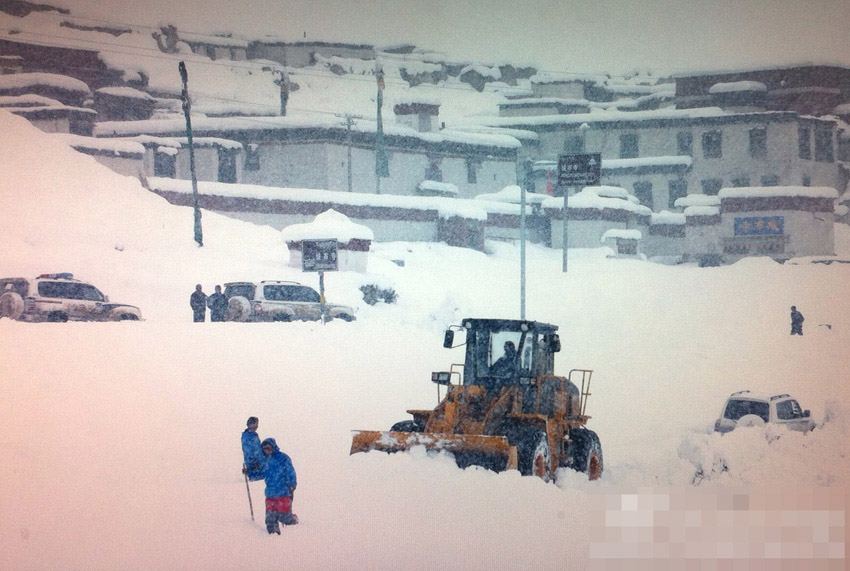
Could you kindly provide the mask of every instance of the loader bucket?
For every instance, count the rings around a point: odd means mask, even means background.
[[[503,436],[473,435],[460,435],[443,433],[360,431],[354,431],[350,454],[375,450],[390,453],[408,450],[415,446],[423,446],[428,450],[444,450],[454,454],[457,464],[463,468],[472,465],[478,465],[498,472],[507,469],[516,469],[517,465],[516,448],[510,445],[507,439]]]

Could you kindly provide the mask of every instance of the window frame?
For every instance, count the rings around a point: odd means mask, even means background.
[[[702,144],[703,158],[708,159],[719,159],[723,157],[722,148],[723,131],[719,130],[703,131],[701,139]]]
[[[756,159],[766,159],[768,150],[767,147],[767,128],[763,126],[749,129],[749,149],[750,157]]]
[[[639,134],[634,132],[628,133],[620,133],[620,141],[619,158],[622,159],[639,158],[640,155],[639,150]]]
[[[677,154],[681,156],[693,156],[693,133],[689,131],[681,131],[677,133]]]

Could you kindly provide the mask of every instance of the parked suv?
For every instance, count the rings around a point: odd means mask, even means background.
[[[140,320],[141,316],[139,308],[129,305],[110,303],[108,297],[94,286],[76,279],[69,273],[41,274],[34,279],[20,278],[0,278],[0,316],[28,322],[105,321]]]
[[[297,320],[308,321],[321,319],[320,295],[314,289],[296,282],[284,281],[262,281],[260,282],[236,282],[226,283],[224,293],[228,300],[228,307],[225,319],[229,321],[290,321]],[[351,322],[355,319],[354,310],[348,306],[324,303],[326,319],[340,319]]]
[[[793,398],[788,394],[780,394],[768,397],[755,396],[748,390],[736,392],[729,396],[715,424],[715,431],[725,433],[733,430],[738,426],[751,426],[772,423],[784,425],[789,429],[805,432],[813,429],[816,423],[811,419],[809,410],[802,410],[797,400]]]

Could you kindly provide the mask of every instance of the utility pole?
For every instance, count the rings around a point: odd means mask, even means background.
[[[347,188],[348,192],[353,192],[352,183],[352,117],[349,113],[345,115],[347,131]]]
[[[387,159],[384,147],[384,137],[382,121],[382,114],[383,92],[385,86],[384,73],[380,61],[376,59],[375,66],[375,72],[377,84],[377,96],[376,137],[375,141],[376,145],[376,166],[375,170],[376,176],[376,193],[381,194],[381,178],[388,175],[388,168]]]
[[[201,221],[201,213],[199,207],[199,203],[193,141],[193,136],[190,115],[190,101],[188,91],[188,76],[186,67],[184,62],[180,61],[178,65],[183,84],[182,95],[182,105],[185,117],[190,159],[190,169],[193,194],[194,224],[194,238],[200,248],[203,246],[203,241]]]

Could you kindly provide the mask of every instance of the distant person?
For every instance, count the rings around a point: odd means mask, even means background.
[[[791,335],[803,335],[803,326],[804,318],[803,314],[796,309],[796,306],[791,306]]]
[[[253,416],[247,419],[247,428],[242,432],[241,441],[244,461],[243,474],[247,475],[249,480],[254,481],[263,479],[263,468],[264,456],[259,437],[257,433],[258,425],[258,418]]]
[[[506,341],[504,345],[504,354],[491,366],[491,373],[493,376],[506,377],[514,377],[518,372],[518,356],[515,344],[511,341]]]
[[[298,523],[298,517],[292,513],[292,502],[297,483],[296,474],[289,456],[280,451],[274,438],[267,438],[262,443],[262,449],[265,456],[265,471],[264,476],[266,484],[265,492],[266,500],[266,526],[269,534],[275,533],[280,534],[280,523],[287,525],[293,525]]]
[[[222,292],[220,285],[215,285],[215,293],[209,296],[206,303],[210,310],[210,318],[211,322],[223,322],[228,304],[227,297]]]
[[[193,322],[204,322],[206,317],[206,307],[207,309],[206,301],[207,297],[205,293],[203,292],[201,284],[197,284],[195,290],[190,297],[190,305],[193,311]]]

